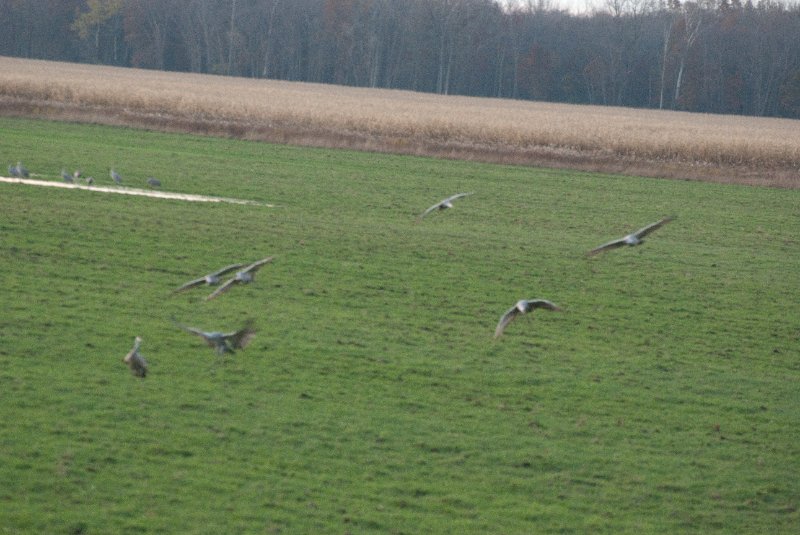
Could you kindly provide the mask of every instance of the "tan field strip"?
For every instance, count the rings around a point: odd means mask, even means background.
[[[166,131],[189,132],[315,146],[337,147],[507,163],[785,187],[800,187],[800,120],[698,114],[679,112],[436,95],[406,91],[359,88],[119,68],[0,57],[0,115],[26,116],[134,126]]]
[[[195,202],[228,203],[233,204],[254,205],[270,207],[275,207],[275,205],[249,200],[208,196],[160,191],[146,190],[133,188],[121,187],[90,186],[63,182],[59,182],[11,177],[0,177],[0,182],[45,187],[53,187],[67,189],[77,189],[97,192],[139,196]]]

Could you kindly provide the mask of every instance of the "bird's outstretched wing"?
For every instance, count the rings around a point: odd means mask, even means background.
[[[182,292],[189,289],[200,285],[206,283],[206,277],[202,277],[188,282],[179,287],[172,292],[173,294]]]
[[[421,221],[426,215],[440,207],[441,203],[442,202],[439,202],[426,209],[426,210],[417,217],[417,222]]]
[[[217,289],[208,296],[206,298],[207,301],[213,299],[219,295],[223,293],[228,291],[232,286],[240,282],[238,278],[235,277],[228,280],[217,288]]]
[[[179,328],[191,334],[198,336],[204,340],[209,346],[213,347],[216,345],[209,338],[207,333],[198,329],[185,325],[179,322],[172,318],[172,322]]]
[[[243,270],[243,272],[254,272],[261,268],[263,265],[272,261],[274,257],[270,256],[270,257],[265,258],[252,263]]]
[[[235,284],[242,282],[247,282],[247,280],[243,280],[239,277],[239,273],[254,273],[263,266],[263,265],[272,261],[274,257],[267,257],[249,265],[244,269],[237,273],[237,275],[225,282],[216,290],[205,299],[210,300],[227,291]]]
[[[640,229],[633,234],[640,239],[664,225],[669,222],[676,218],[673,216],[668,216],[656,222],[646,226],[644,228]]]
[[[427,215],[431,212],[448,203],[460,198],[473,194],[475,192],[471,192],[467,193],[458,193],[440,201],[426,209],[426,210],[417,217],[417,222],[418,222]]]
[[[440,204],[444,203],[451,202],[457,199],[474,194],[474,192],[469,192],[467,193],[459,193],[451,196],[447,198],[440,202]]]
[[[224,335],[224,337],[234,349],[242,349],[246,347],[255,335],[256,331],[253,327],[253,320],[248,320],[243,328],[237,331]]]
[[[522,312],[515,305],[507,311],[500,319],[496,328],[494,337],[496,338],[500,336],[503,332],[507,325],[517,317]]]
[[[210,274],[210,276],[214,276],[218,277],[222,275],[244,266],[246,264],[240,263],[235,263],[237,264],[232,264],[224,267]]]
[[[593,256],[607,250],[619,247],[625,245],[625,239],[624,237],[606,243],[600,246],[593,249],[587,253],[587,256]]]
[[[237,264],[233,264],[222,268],[210,274],[188,282],[173,291],[173,293],[178,293],[186,290],[206,283],[208,277],[218,277],[231,271],[242,267],[244,264],[239,263]]]
[[[543,308],[549,310],[554,311],[558,311],[562,310],[561,308],[550,301],[545,299],[534,299],[526,302],[531,306],[531,309]]]

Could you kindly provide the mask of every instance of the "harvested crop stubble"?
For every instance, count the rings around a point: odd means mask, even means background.
[[[682,178],[691,178],[800,188],[800,124],[796,120],[698,114],[679,112],[436,95],[396,90],[373,89],[142,70],[0,57],[0,114],[27,115],[239,137],[249,139],[537,165]]]

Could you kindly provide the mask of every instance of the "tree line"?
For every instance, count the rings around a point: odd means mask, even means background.
[[[439,93],[765,116],[800,117],[800,7],[773,0],[684,0],[608,0],[602,9],[580,15],[553,8],[544,0],[297,0],[0,0],[0,55],[168,70],[421,91]]]

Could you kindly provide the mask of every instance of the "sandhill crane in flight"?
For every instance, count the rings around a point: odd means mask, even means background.
[[[122,180],[122,177],[112,168],[110,171],[110,176],[115,183],[120,184],[121,184]]]
[[[130,352],[123,358],[123,362],[128,365],[133,375],[142,378],[146,377],[148,370],[147,362],[139,352],[139,348],[142,341],[141,337],[137,336],[135,339],[134,345]]]
[[[189,333],[201,337],[209,347],[214,348],[219,356],[227,352],[234,353],[236,349],[241,349],[245,348],[255,335],[256,332],[252,324],[252,320],[247,320],[244,327],[236,331],[228,333],[224,333],[215,331],[211,332],[206,332],[199,329],[187,326],[178,322],[173,318],[172,320],[175,325]]]
[[[553,311],[560,311],[562,309],[550,301],[543,299],[532,299],[530,300],[520,300],[501,317],[496,328],[494,337],[496,338],[501,335],[509,323],[519,316],[533,311],[538,308],[542,308]]]
[[[433,205],[427,209],[421,214],[417,217],[417,222],[421,221],[424,217],[430,213],[435,210],[443,210],[448,209],[453,207],[452,202],[463,197],[468,196],[473,194],[474,192],[468,193],[459,193],[451,196]]]
[[[268,257],[251,264],[244,269],[236,273],[234,277],[228,280],[224,283],[216,290],[205,299],[210,300],[227,291],[234,285],[242,283],[246,284],[254,280],[255,274],[264,264],[272,261],[274,257]]]
[[[221,276],[229,272],[244,266],[242,263],[237,263],[222,268],[214,272],[188,282],[173,291],[173,293],[178,293],[203,284],[210,285],[215,285],[219,283]]]
[[[654,231],[674,219],[674,216],[668,216],[654,223],[648,225],[632,233],[620,238],[601,245],[587,253],[587,256],[592,256],[608,250],[626,245],[633,246],[639,245],[644,242],[643,238],[648,234]]]

